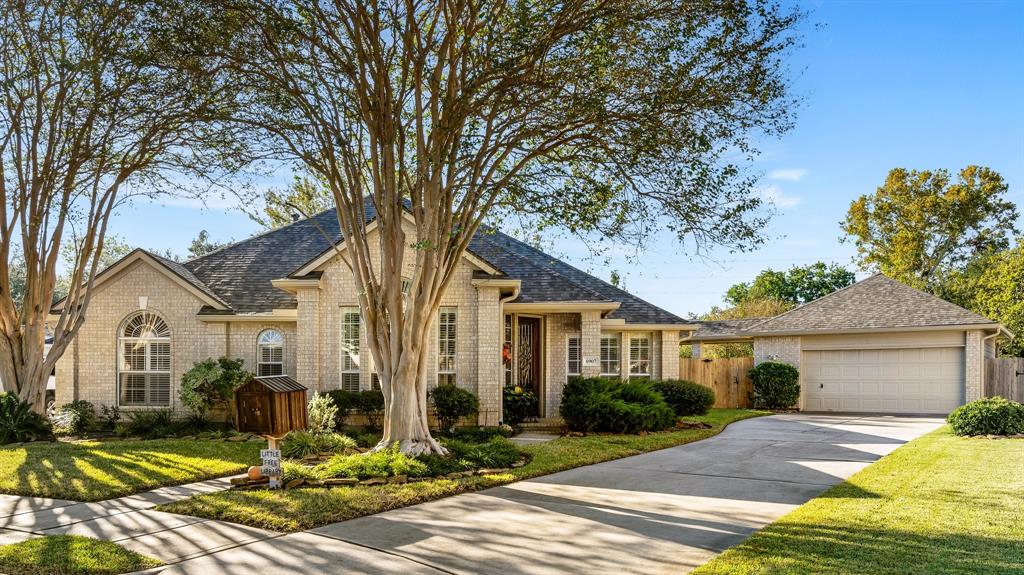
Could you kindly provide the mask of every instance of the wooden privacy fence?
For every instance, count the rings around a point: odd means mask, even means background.
[[[715,390],[716,400],[714,407],[723,408],[746,408],[751,407],[750,395],[752,390],[752,383],[747,372],[755,365],[752,357],[706,359],[680,358],[679,378],[692,381]]]
[[[999,396],[1019,402],[1024,402],[1024,358],[996,358],[986,359],[985,380],[983,394],[986,397]]]

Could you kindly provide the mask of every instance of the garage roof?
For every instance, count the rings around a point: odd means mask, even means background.
[[[765,319],[694,322],[700,326],[686,341],[740,341],[756,336],[789,335],[859,331],[979,326],[999,327],[998,323],[954,304],[880,274],[871,277],[777,316]]]
[[[747,331],[752,334],[799,333],[805,332],[877,329],[945,327],[986,325],[997,326],[996,322],[959,306],[880,274],[871,277],[751,327]]]

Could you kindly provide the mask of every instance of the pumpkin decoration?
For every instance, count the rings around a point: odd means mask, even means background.
[[[247,473],[249,480],[258,480],[262,478],[262,475],[260,466],[249,466]]]

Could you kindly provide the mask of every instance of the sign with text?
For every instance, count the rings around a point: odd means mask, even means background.
[[[583,367],[599,367],[600,363],[599,358],[593,357],[584,357],[583,360]]]
[[[268,449],[261,450],[260,455],[262,461],[261,470],[262,475],[269,478],[269,487],[273,489],[280,487],[280,478],[282,474],[281,463],[281,450],[276,448],[276,440],[270,440],[268,443]]]

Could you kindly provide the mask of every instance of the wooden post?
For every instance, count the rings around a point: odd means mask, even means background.
[[[279,441],[284,438],[271,435],[265,435],[268,442],[268,449],[261,452],[261,461],[262,459],[261,473],[269,478],[268,488],[273,489],[279,489],[283,487],[281,481],[281,466],[280,468],[281,455],[279,447]]]

